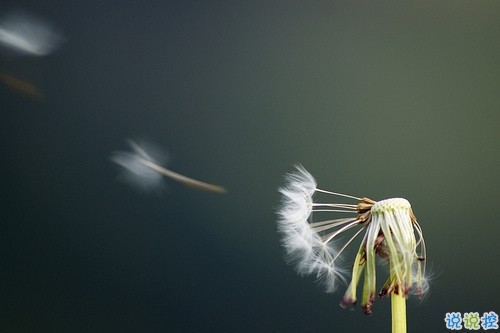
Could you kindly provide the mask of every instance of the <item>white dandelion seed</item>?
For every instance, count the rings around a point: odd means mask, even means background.
[[[422,231],[413,213],[409,201],[401,198],[388,199],[377,202],[368,198],[362,198],[324,190],[317,188],[316,182],[310,173],[299,165],[296,172],[286,175],[286,185],[280,189],[282,200],[278,215],[278,229],[282,236],[282,242],[289,261],[295,264],[298,273],[302,275],[315,275],[325,283],[327,293],[334,291],[339,281],[344,280],[348,272],[341,265],[342,253],[356,237],[364,231],[364,236],[352,266],[351,281],[341,303],[342,307],[353,306],[357,300],[356,294],[358,283],[363,273],[362,306],[366,314],[371,314],[376,291],[376,255],[390,263],[389,277],[379,293],[380,297],[393,293],[406,295],[410,292],[420,295],[427,291],[428,285],[425,273],[426,250]],[[355,203],[319,203],[312,200],[315,194],[329,195],[355,201]],[[314,212],[352,215],[352,217],[335,218],[326,220],[315,221],[311,218]],[[345,244],[338,244],[339,235],[353,228],[359,228]]]
[[[0,44],[13,55],[45,56],[51,53],[62,43],[64,39],[61,33],[54,28],[49,22],[36,16],[20,10],[9,13],[0,19]]]
[[[140,145],[133,141],[129,140],[128,142],[133,152],[126,152],[120,151],[112,153],[111,160],[124,168],[122,176],[124,180],[137,187],[146,190],[151,190],[160,188],[163,184],[163,176],[170,178],[191,187],[203,190],[221,193],[225,193],[226,189],[222,187],[193,179],[180,174],[161,166],[159,161],[144,144]]]

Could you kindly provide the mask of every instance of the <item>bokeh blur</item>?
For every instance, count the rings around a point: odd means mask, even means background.
[[[359,307],[349,312],[337,306],[345,290],[326,295],[312,278],[300,278],[284,260],[274,217],[284,174],[300,161],[324,189],[373,198],[403,197],[409,200],[427,239],[429,267],[434,274],[430,292],[423,300],[408,300],[408,327],[411,332],[445,331],[445,312],[500,312],[497,287],[500,276],[497,256],[500,225],[495,211],[499,204],[500,164],[500,2],[496,1],[233,1],[62,1],[6,0],[0,4],[0,19],[20,11],[31,14],[59,37],[48,53],[42,55],[14,54],[2,41],[0,54],[1,168],[0,183],[0,332],[349,332],[390,330],[390,299],[376,300],[373,317],[366,317]],[[108,159],[112,151],[126,149],[125,138],[150,140],[168,152],[169,169],[228,188],[226,195],[197,191],[170,181],[162,193],[143,193],[117,180],[118,168]]]

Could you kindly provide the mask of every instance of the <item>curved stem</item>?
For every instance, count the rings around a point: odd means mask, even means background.
[[[138,161],[144,165],[160,173],[161,174],[171,178],[186,185],[204,190],[221,193],[225,193],[226,189],[222,187],[197,180],[187,177],[165,168],[144,158],[138,158]]]

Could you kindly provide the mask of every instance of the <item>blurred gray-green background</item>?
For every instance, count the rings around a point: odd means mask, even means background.
[[[0,245],[0,331],[7,332],[325,332],[390,331],[390,300],[376,300],[373,317],[365,317],[359,307],[349,312],[337,306],[345,289],[326,295],[312,278],[300,278],[284,261],[274,217],[284,173],[299,161],[315,176],[321,188],[377,199],[399,196],[409,199],[424,231],[428,247],[428,264],[434,275],[430,292],[423,301],[412,299],[408,302],[408,327],[411,332],[445,331],[445,312],[500,312],[498,287],[500,276],[498,261],[500,223],[497,211],[500,201],[500,2],[496,1],[116,1],[2,1],[1,11],[21,8],[50,20],[64,35],[67,41],[53,54],[39,58],[0,58],[0,71],[15,74],[37,86],[45,95],[41,102],[4,85],[0,87],[1,132]],[[226,195],[197,191],[172,182],[162,194],[146,194],[116,180],[119,169],[108,160],[112,151],[126,148],[126,138],[145,138],[169,151],[169,166],[180,173],[227,187]]]

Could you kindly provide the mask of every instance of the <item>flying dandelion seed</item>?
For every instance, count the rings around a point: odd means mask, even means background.
[[[154,154],[147,152],[148,148],[143,145],[142,146],[133,141],[128,141],[133,152],[124,152],[120,151],[112,153],[111,160],[124,168],[123,176],[125,180],[133,185],[145,190],[150,190],[160,188],[163,183],[163,176],[170,178],[191,187],[203,190],[221,193],[225,193],[226,189],[222,187],[197,180],[184,176],[161,166],[157,158],[153,158]]]
[[[32,98],[39,101],[43,101],[44,97],[41,91],[34,85],[20,78],[4,73],[0,72],[0,81],[4,83],[7,87],[19,93],[23,94]]]
[[[389,277],[378,294],[381,297],[391,294],[406,296],[410,293],[421,295],[427,291],[428,285],[425,273],[425,264],[426,252],[423,234],[409,203],[406,199],[396,198],[379,201],[342,194],[319,189],[313,176],[301,166],[297,166],[296,172],[286,175],[286,184],[280,191],[282,195],[282,203],[278,213],[278,229],[282,236],[282,242],[289,260],[294,263],[299,274],[306,275],[314,275],[325,284],[327,292],[333,292],[337,287],[339,281],[345,280],[347,272],[341,265],[342,254],[355,238],[364,232],[363,238],[352,267],[351,281],[341,302],[341,307],[352,307],[357,301],[356,292],[359,280],[364,272],[361,304],[366,314],[371,315],[376,292],[376,255],[390,264]],[[313,195],[332,196],[354,201],[356,203],[333,203],[328,201],[323,203],[313,201]],[[316,212],[323,214],[343,214],[344,218],[336,218],[313,222],[312,215]],[[338,244],[337,240],[342,233],[355,228],[359,228],[345,244]]]
[[[50,54],[60,45],[64,38],[50,23],[34,15],[21,11],[14,11],[0,18],[0,44],[9,54],[14,55],[44,56]]]

